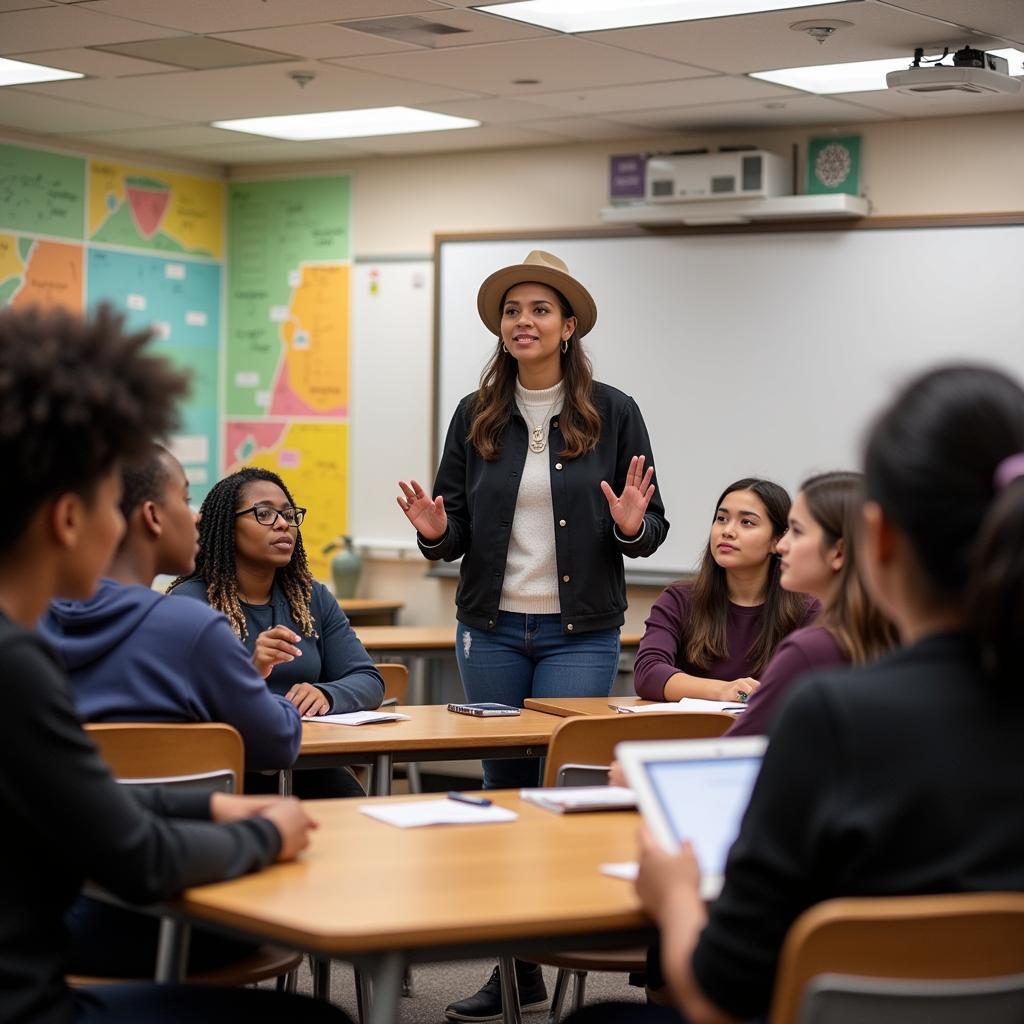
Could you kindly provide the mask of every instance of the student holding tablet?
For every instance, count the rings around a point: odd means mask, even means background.
[[[776,548],[786,530],[791,498],[781,486],[765,479],[745,478],[728,485],[716,503],[710,535],[696,580],[670,585],[653,605],[635,662],[635,690],[640,697],[656,701],[677,701],[684,697],[724,701],[744,701],[759,687],[759,678],[780,642],[793,630],[810,622],[817,610],[817,603],[780,587],[780,570]]]
[[[278,860],[292,860],[308,843],[312,824],[297,801],[119,786],[80,725],[65,678],[51,651],[32,629],[53,597],[88,599],[118,544],[124,525],[118,505],[121,489],[118,461],[140,455],[151,436],[164,434],[174,423],[173,403],[186,391],[185,377],[146,351],[147,334],[125,335],[120,320],[104,308],[85,322],[64,312],[16,311],[0,311],[0,455],[10,496],[0,550],[0,682],[4,696],[0,775],[0,808],[5,826],[0,882],[3,923],[0,933],[0,1018],[6,1022],[81,1024],[264,1019],[341,1022],[347,1019],[328,1005],[265,991],[207,989],[169,985],[124,985],[72,991],[67,985],[63,916],[88,877],[124,900],[150,903],[174,896],[186,887],[238,876]]]
[[[746,710],[729,730],[728,735],[758,735],[767,733],[785,695],[805,672],[850,664],[861,665],[879,657],[896,643],[895,630],[866,593],[856,557],[857,538],[863,498],[863,475],[852,472],[831,472],[812,477],[802,484],[790,512],[787,531],[777,544],[781,570],[780,585],[787,591],[811,595],[823,608],[813,624],[794,631],[782,640],[760,678],[761,685],[751,696]]]
[[[531,696],[608,696],[618,667],[619,635],[626,605],[623,557],[647,557],[660,546],[669,528],[655,487],[652,449],[643,417],[632,397],[594,379],[582,340],[596,324],[595,300],[558,257],[534,250],[522,262],[491,273],[478,291],[477,306],[481,319],[496,341],[478,390],[461,400],[451,422],[431,496],[415,481],[400,483],[399,506],[416,530],[421,551],[430,560],[462,558],[457,600],[456,654],[465,691],[470,702],[499,702],[519,707]],[[487,788],[537,786],[539,760],[485,760],[484,777]],[[450,1020],[486,1020],[501,1015],[501,999],[496,973],[480,993],[446,1008]],[[546,997],[539,967],[519,967],[520,996],[525,1009],[536,1008]]]
[[[904,648],[870,665],[836,672],[815,672],[793,692],[779,715],[738,837],[729,855],[721,897],[707,909],[699,896],[699,872],[689,846],[672,855],[649,839],[642,844],[638,893],[661,930],[663,970],[673,1002],[693,1024],[720,1024],[763,1016],[769,1007],[780,948],[791,923],[809,905],[833,897],[1024,889],[1024,819],[1019,812],[1024,763],[1024,697],[1014,684],[1024,657],[1024,390],[1008,376],[988,368],[957,366],[929,372],[912,381],[872,427],[866,448],[862,567],[869,592],[898,629]]]

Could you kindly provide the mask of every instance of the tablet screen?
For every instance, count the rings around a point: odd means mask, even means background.
[[[738,833],[740,824],[761,764],[761,757],[754,756],[677,761],[647,762],[644,767],[663,813],[678,844],[688,839],[692,844],[702,872],[719,875],[723,872],[727,854]]]

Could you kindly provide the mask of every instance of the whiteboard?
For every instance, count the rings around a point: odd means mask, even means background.
[[[473,390],[495,343],[476,315],[476,293],[483,278],[494,269],[520,261],[534,247],[557,253],[594,295],[599,312],[597,325],[585,341],[598,378],[634,396],[642,411],[651,436],[659,486],[671,528],[665,543],[649,560],[627,560],[627,569],[677,574],[694,568],[704,547],[717,496],[728,483],[745,476],[766,476],[793,490],[811,472],[859,466],[860,441],[872,417],[910,373],[943,361],[969,359],[990,362],[1024,377],[1024,289],[1021,284],[1024,226],[988,226],[673,236],[524,240],[441,240],[439,270],[438,399],[434,414],[441,439],[459,399]]]
[[[394,550],[415,549],[414,534],[395,502],[398,480],[414,477],[428,486],[433,477],[429,426],[433,413],[433,259],[421,258],[357,261],[352,271],[352,323],[350,411],[349,533],[362,547]]]

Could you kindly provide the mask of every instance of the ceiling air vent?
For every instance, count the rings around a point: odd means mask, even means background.
[[[415,45],[430,47],[438,46],[441,38],[459,34],[470,34],[471,30],[457,27],[440,22],[413,16],[400,16],[387,18],[340,22],[336,23],[341,27]]]

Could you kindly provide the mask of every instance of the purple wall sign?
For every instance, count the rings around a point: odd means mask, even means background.
[[[643,154],[621,154],[610,156],[610,197],[612,201],[627,199],[642,199],[645,195],[645,169],[647,157]]]

